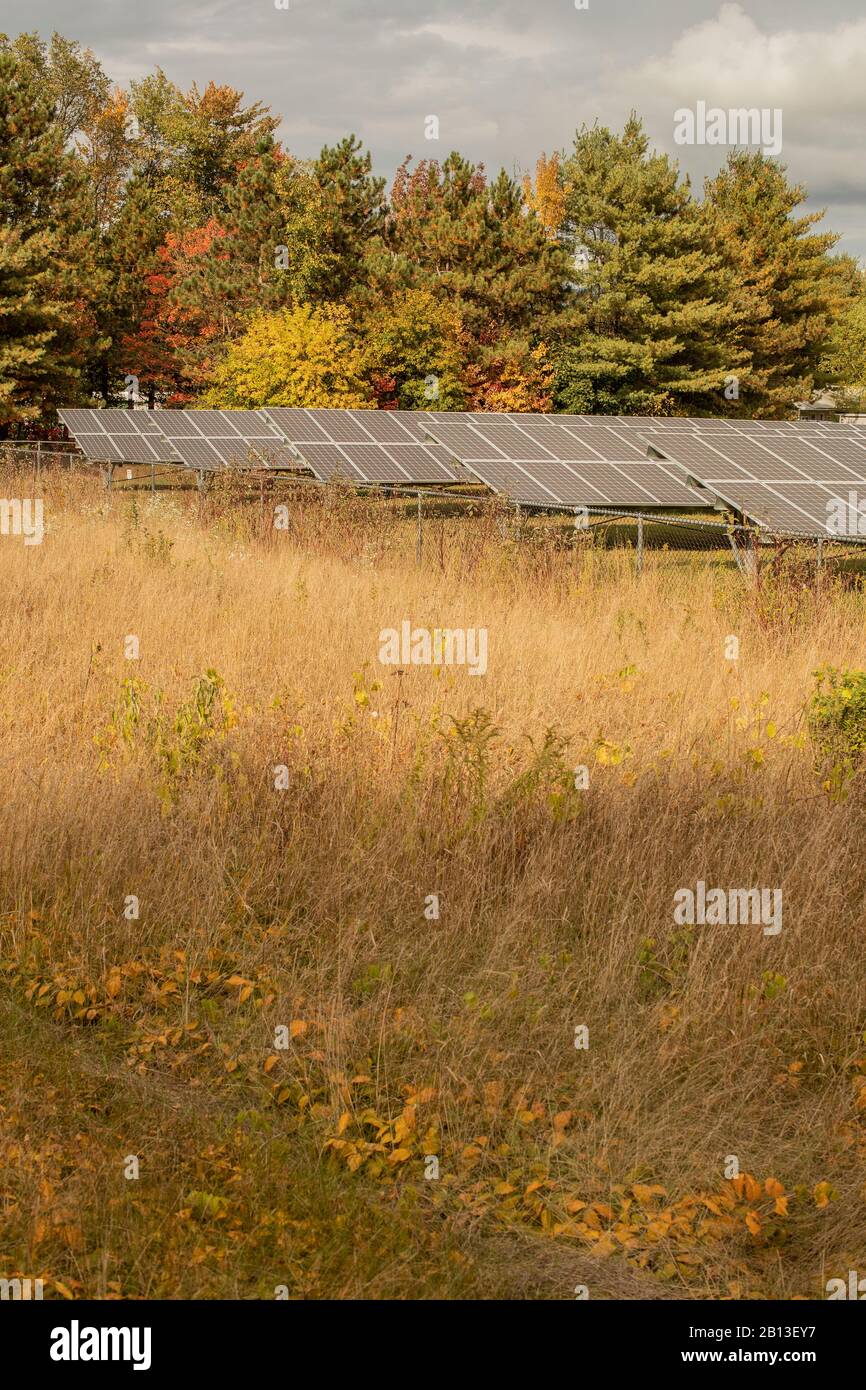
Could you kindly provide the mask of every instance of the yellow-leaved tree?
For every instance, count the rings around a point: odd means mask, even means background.
[[[566,198],[559,163],[559,155],[555,153],[548,159],[545,153],[537,159],[534,185],[529,175],[523,177],[523,191],[526,204],[537,216],[549,240],[555,240],[566,218]]]
[[[230,346],[224,358],[217,365],[202,404],[220,407],[257,408],[268,406],[285,406],[373,408],[375,403],[371,389],[363,379],[363,360],[350,332],[348,314],[340,307],[319,308],[304,303],[288,310],[253,315],[245,333]]]

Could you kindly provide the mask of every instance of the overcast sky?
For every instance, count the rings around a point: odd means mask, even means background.
[[[22,30],[59,31],[94,49],[110,76],[123,84],[160,66],[181,87],[213,80],[235,86],[282,115],[284,143],[299,156],[312,154],[352,130],[371,148],[377,171],[390,176],[404,156],[442,157],[454,148],[491,169],[530,170],[539,152],[567,148],[578,125],[598,120],[619,129],[632,107],[642,115],[655,145],[676,156],[698,184],[724,161],[725,150],[676,145],[674,111],[697,104],[782,109],[783,158],[793,178],[809,186],[811,207],[828,207],[826,226],[843,234],[842,248],[866,259],[866,16],[855,0],[782,0],[590,0],[583,10],[572,0],[289,0],[289,10],[278,10],[273,0],[66,0],[2,0],[0,28],[13,35]],[[425,139],[425,119],[432,114],[439,119],[439,142]]]

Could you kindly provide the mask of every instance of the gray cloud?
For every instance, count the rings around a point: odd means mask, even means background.
[[[93,48],[112,77],[124,84],[159,65],[178,84],[227,82],[283,115],[282,138],[295,153],[309,156],[352,129],[370,146],[378,171],[389,176],[405,155],[441,157],[454,147],[490,168],[531,169],[539,152],[569,146],[576,126],[597,119],[620,128],[632,107],[643,115],[655,144],[678,158],[697,185],[723,163],[724,149],[683,149],[673,143],[674,110],[702,98],[712,105],[781,106],[784,118],[784,163],[810,190],[810,207],[828,206],[827,225],[843,234],[843,248],[866,257],[866,178],[859,155],[866,112],[866,21],[856,0],[826,0],[817,12],[812,0],[773,0],[737,5],[711,0],[591,0],[585,12],[568,0],[290,0],[289,11],[277,10],[272,0],[148,0],[142,7],[122,0],[81,0],[70,11],[53,0],[4,0],[2,24],[6,32],[57,29]],[[439,142],[424,139],[424,121],[432,113],[441,121]]]

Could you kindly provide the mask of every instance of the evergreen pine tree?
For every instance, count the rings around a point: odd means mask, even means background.
[[[88,273],[94,269],[94,244],[86,224],[86,206],[83,170],[75,156],[64,152],[61,132],[54,120],[52,107],[43,97],[32,65],[7,48],[0,49],[0,426],[54,410],[57,405],[77,399],[81,390],[81,375],[90,323]]]
[[[244,331],[252,313],[266,313],[316,299],[316,287],[322,272],[324,256],[320,243],[322,221],[315,182],[301,164],[288,158],[269,137],[261,141],[255,157],[244,163],[227,195],[226,208],[219,220],[221,236],[214,242],[209,254],[193,265],[190,276],[177,286],[173,300],[187,310],[205,314],[216,322],[217,336],[228,343]]]
[[[743,366],[725,345],[730,314],[724,302],[720,263],[686,183],[680,183],[677,168],[666,156],[651,154],[640,122],[633,114],[620,137],[599,126],[578,131],[573,152],[563,163],[568,235],[575,258],[573,273],[577,325],[558,361],[557,407],[564,410],[609,413],[700,413],[720,408],[726,375]]]
[[[826,347],[821,369],[821,379],[833,389],[838,402],[846,410],[861,414],[866,404],[866,274],[854,266],[852,270],[853,296],[841,315],[836,319]]]
[[[163,221],[152,190],[142,180],[133,180],[126,188],[123,204],[118,216],[106,233],[102,249],[103,262],[111,269],[111,276],[100,306],[100,327],[105,336],[106,346],[95,363],[92,374],[92,388],[108,403],[117,403],[123,392],[126,379],[131,376],[137,377],[140,394],[154,402],[163,385],[161,373],[153,358],[153,343],[143,335],[146,317],[152,301],[152,278],[163,268],[160,254],[164,233]]]
[[[312,167],[312,175],[319,192],[320,210],[319,271],[310,297],[318,301],[343,301],[350,291],[363,287],[365,260],[370,249],[383,232],[387,207],[384,195],[385,180],[371,175],[372,161],[369,152],[361,154],[362,145],[350,134],[334,147],[324,147]]]
[[[702,214],[725,273],[726,293],[734,313],[731,339],[735,355],[748,361],[748,370],[739,399],[740,414],[786,416],[797,399],[808,398],[825,352],[833,319],[856,291],[856,278],[847,259],[828,255],[839,238],[832,233],[811,231],[824,213],[793,215],[805,196],[805,189],[788,183],[784,168],[759,152],[735,151],[729,156],[726,168],[706,183]]]

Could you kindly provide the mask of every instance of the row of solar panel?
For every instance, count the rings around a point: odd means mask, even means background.
[[[607,417],[567,415],[502,415],[479,413],[357,411],[337,409],[270,408],[261,410],[134,411],[120,410],[63,410],[60,415],[87,455],[105,462],[183,462],[194,469],[215,469],[232,465],[295,467],[303,445],[325,444],[334,446],[373,444],[382,446],[429,443],[431,438],[453,449],[458,457],[496,460],[516,457],[580,459],[645,457],[642,438],[669,437],[671,433],[740,435],[750,438],[760,435],[835,437],[861,433],[853,427],[814,422],[737,421],[712,418]],[[347,456],[333,452],[320,456],[323,469],[341,465]]]
[[[446,450],[430,442],[410,412],[354,412],[327,409],[317,414],[328,419],[331,429],[312,425],[305,411],[276,408],[262,411],[175,410],[155,412],[112,410],[61,410],[61,418],[88,458],[101,462],[150,463],[180,462],[193,470],[209,472],[231,467],[245,467],[301,470],[307,467],[324,481],[339,473],[360,482],[455,482],[460,476],[450,465]],[[371,417],[367,429],[354,423],[356,413]],[[301,429],[297,428],[298,415],[305,419]]]
[[[720,501],[775,531],[824,533],[841,488],[866,490],[866,430],[821,422],[775,422],[643,417],[600,417],[280,408],[257,411],[173,411],[67,410],[60,415],[89,458],[112,462],[180,462],[203,472],[234,466],[309,469],[320,481],[342,476],[358,482],[426,484],[478,480],[526,505],[702,508]]]

